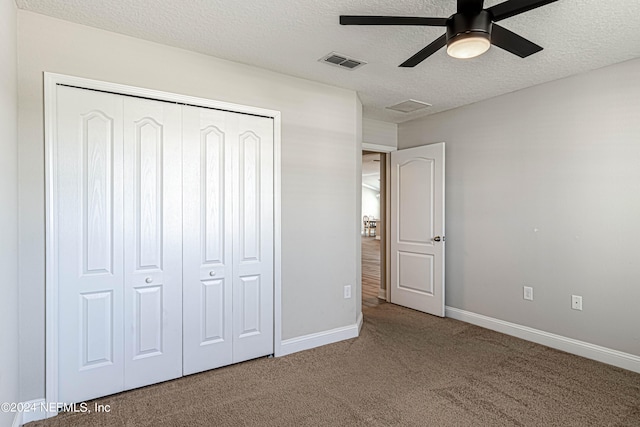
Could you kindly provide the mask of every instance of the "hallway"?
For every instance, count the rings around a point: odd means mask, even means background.
[[[363,307],[374,307],[385,302],[378,298],[380,283],[380,277],[381,273],[380,264],[380,240],[376,240],[375,237],[367,237],[363,236],[361,240],[362,244],[362,301]]]

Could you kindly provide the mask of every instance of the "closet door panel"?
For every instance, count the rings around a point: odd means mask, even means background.
[[[183,262],[184,328],[184,375],[232,364],[232,244],[231,158],[232,152],[229,146],[236,124],[235,115],[222,111],[191,107],[183,107],[183,133],[184,155],[183,161],[184,215],[183,233],[184,237]]]
[[[234,164],[238,165],[234,175],[234,291],[233,297],[234,311],[234,363],[273,353],[273,123],[272,119],[238,114],[238,131],[235,137],[234,152]]]
[[[122,246],[123,226],[122,99],[115,95],[57,86],[56,151],[52,153],[56,167],[54,179],[54,216],[56,223],[59,330],[59,402],[78,402],[122,391],[124,382],[123,339],[123,257]]]
[[[124,102],[125,190],[125,300],[124,318],[125,326],[125,390],[182,376],[182,255],[181,108],[175,104],[125,97]]]

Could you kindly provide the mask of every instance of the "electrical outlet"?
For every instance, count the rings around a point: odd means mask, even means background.
[[[527,300],[533,301],[533,288],[528,286],[524,286],[523,289],[523,297],[526,301]]]
[[[577,310],[582,310],[582,296],[572,295],[572,309]]]
[[[344,288],[344,298],[347,299],[351,298],[351,285],[345,285]]]

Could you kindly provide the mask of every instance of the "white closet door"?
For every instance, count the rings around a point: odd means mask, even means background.
[[[273,261],[274,242],[273,119],[58,86],[53,178],[55,231],[58,289],[59,402],[78,402],[273,353]]]
[[[182,376],[182,240],[181,107],[175,104],[124,97],[124,169],[125,263],[124,282],[125,390]]]
[[[233,238],[232,219],[231,162],[233,134],[237,132],[237,115],[217,110],[183,106],[183,187],[184,221],[183,278],[184,318],[183,333],[183,367],[185,375],[232,364],[232,242]]]
[[[233,152],[234,162],[233,210],[234,214],[233,229],[233,336],[233,362],[239,362],[273,353],[273,198],[273,119],[238,114],[238,132],[234,136]]]
[[[54,217],[56,222],[58,298],[59,325],[58,334],[59,402],[78,402],[122,391],[124,382],[123,339],[123,256],[122,241],[123,229],[122,98],[115,95],[58,86],[56,128],[57,151],[50,154],[54,157],[56,172],[54,176]]]
[[[183,133],[184,137],[184,273],[184,373],[188,374],[239,362],[273,353],[273,123],[271,119],[193,107],[184,107]]]

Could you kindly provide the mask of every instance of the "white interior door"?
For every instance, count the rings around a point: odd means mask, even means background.
[[[445,149],[444,142],[397,151],[391,153],[391,285],[391,302],[400,305],[439,316],[444,316],[444,171]]]
[[[182,156],[181,107],[171,103],[123,97],[124,106],[124,211],[125,251],[124,296],[125,389],[134,388],[182,376],[182,181],[180,160]]]
[[[234,237],[233,250],[233,359],[234,363],[266,355],[273,354],[273,337],[274,331],[273,300],[274,275],[273,266],[274,236],[274,224],[273,203],[274,199],[273,162],[273,119],[246,115],[236,115],[238,120],[237,134],[232,135],[234,139],[233,150],[234,163],[233,180],[233,233]]]
[[[120,96],[59,86],[57,90],[58,100],[56,122],[57,152],[53,153],[57,174],[54,179],[56,233],[54,239],[57,243],[58,314],[58,372],[60,377],[58,402],[77,402],[122,391],[124,384],[123,333],[123,282],[124,278],[123,251],[123,185],[122,140],[123,106]]]
[[[181,107],[171,104],[58,86],[57,133],[58,144],[56,185],[59,301],[59,400],[66,402],[77,402],[182,376],[182,251],[181,163],[175,159],[181,159]]]
[[[190,374],[273,353],[273,121],[266,118],[192,107],[184,107],[183,122],[184,146],[184,318],[184,374]]]
[[[233,236],[232,213],[232,149],[233,135],[237,133],[237,116],[224,111],[191,107],[183,107],[183,153],[184,206],[183,293],[184,297],[183,328],[184,357],[183,364],[185,375],[227,365],[233,363],[232,304],[232,248]]]
[[[273,119],[58,86],[55,128],[53,188],[55,259],[54,273],[57,280],[58,401],[78,402],[273,353],[274,347],[274,130]]]

